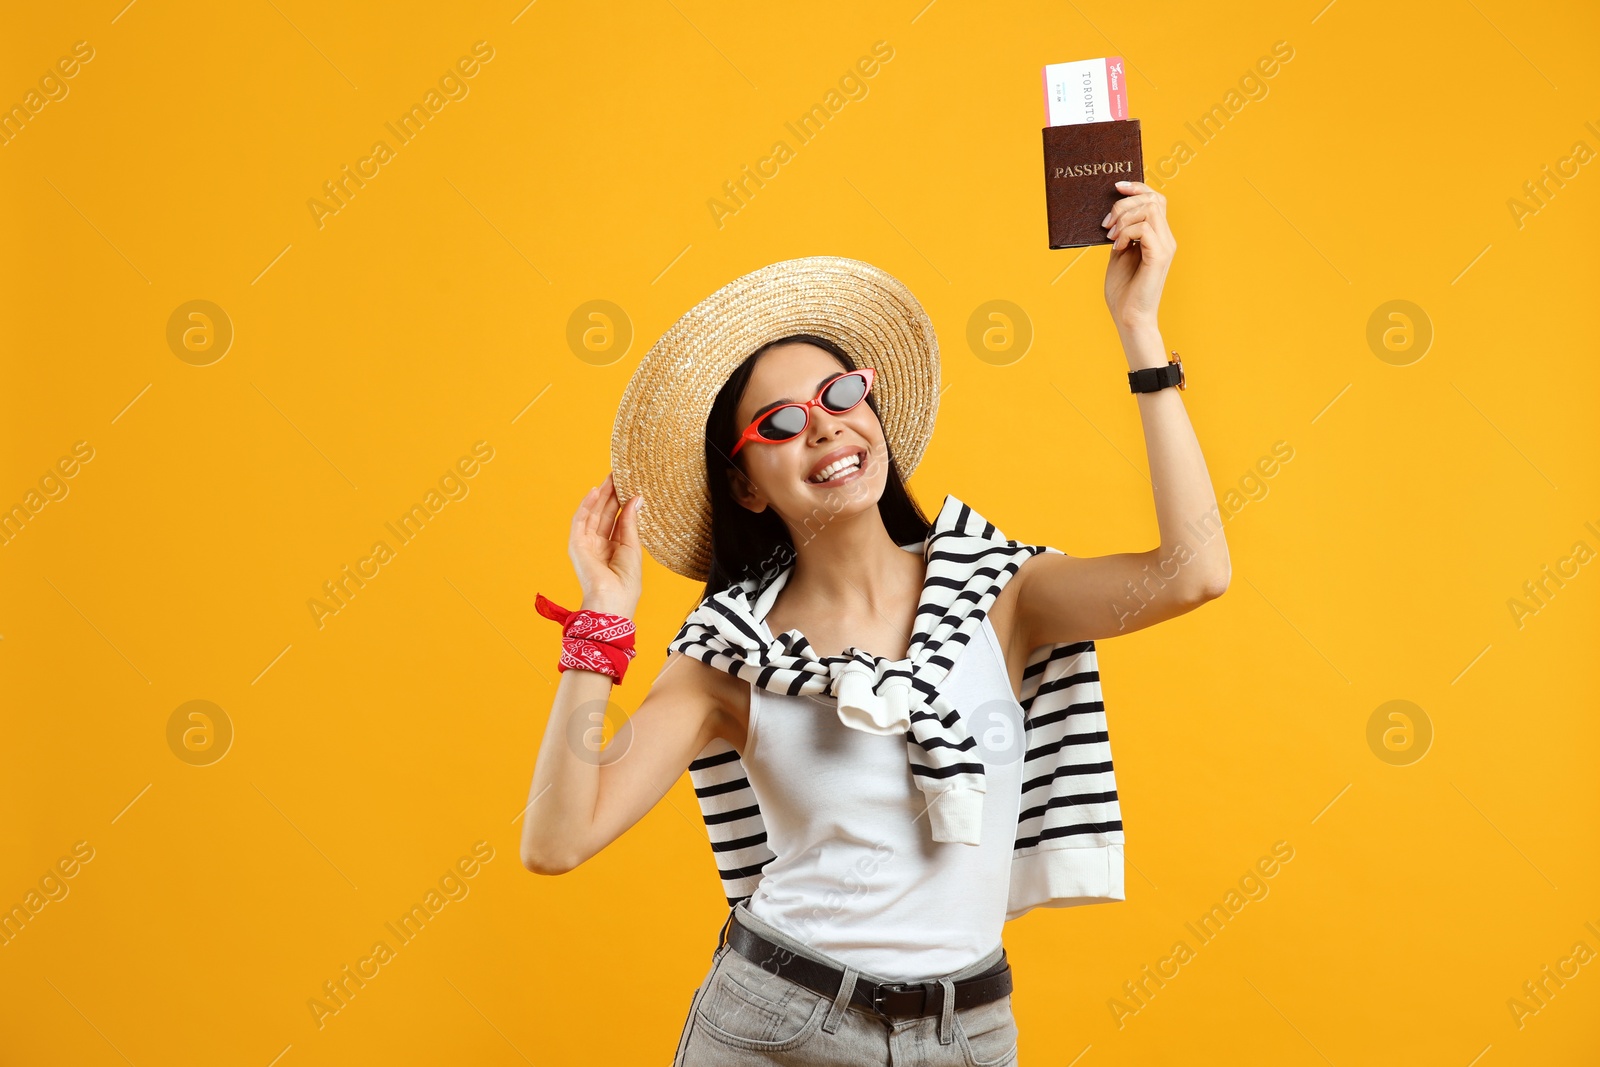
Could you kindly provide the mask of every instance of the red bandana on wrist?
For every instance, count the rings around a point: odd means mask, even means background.
[[[540,615],[563,624],[562,652],[558,664],[558,673],[575,668],[611,675],[614,684],[620,683],[635,652],[635,628],[633,622],[624,616],[583,609],[572,611],[561,607],[541,594],[536,594],[536,609]]]

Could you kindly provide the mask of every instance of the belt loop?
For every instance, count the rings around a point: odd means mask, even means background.
[[[846,966],[840,986],[822,1026],[823,1030],[831,1034],[836,1032],[841,1018],[854,993],[859,972],[854,968]]]
[[[952,1030],[954,1013],[954,983],[952,979],[946,978],[939,978],[937,983],[941,989],[941,1009],[939,1027],[939,1043],[943,1045],[952,1043],[953,1038]]]
[[[715,959],[717,954],[727,942],[727,933],[729,926],[733,920],[734,914],[737,909],[737,903],[730,907],[730,911],[719,932],[717,945],[713,953],[713,959]]]

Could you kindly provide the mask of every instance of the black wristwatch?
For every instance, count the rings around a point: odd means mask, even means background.
[[[1154,392],[1175,385],[1181,390],[1185,389],[1186,379],[1181,361],[1178,357],[1178,353],[1174,349],[1167,364],[1157,368],[1145,368],[1129,372],[1128,377],[1131,391],[1135,393]]]

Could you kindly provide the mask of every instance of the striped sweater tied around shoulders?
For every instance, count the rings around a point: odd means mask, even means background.
[[[966,724],[974,709],[952,707],[939,693],[940,684],[975,638],[996,597],[1029,557],[1061,550],[1011,540],[956,496],[948,494],[923,546],[926,574],[907,656],[897,661],[874,656],[852,646],[836,656],[820,657],[797,629],[772,637],[756,608],[766,610],[792,572],[792,565],[771,579],[750,578],[701,601],[668,647],[776,694],[834,697],[844,725],[879,735],[903,734],[914,781],[925,797],[932,841],[978,844],[986,778],[983,758]],[[1020,693],[1025,740],[1021,803],[1013,847],[1007,920],[1040,906],[1061,907],[1124,899],[1123,833],[1094,643],[1085,641],[1035,647],[1026,662]],[[750,898],[771,858],[760,808],[737,749],[719,737],[704,747],[688,767],[728,905]]]

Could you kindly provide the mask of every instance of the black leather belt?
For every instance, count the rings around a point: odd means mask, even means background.
[[[743,957],[830,1000],[837,995],[844,977],[843,971],[780,946],[739,922],[735,910],[727,927],[727,943]],[[870,983],[858,977],[851,998],[851,1004],[884,1017],[937,1016],[942,1013],[942,987],[938,981]],[[954,981],[954,1007],[959,1010],[998,999],[1012,992],[1012,976],[1003,948],[996,964],[980,974]]]

